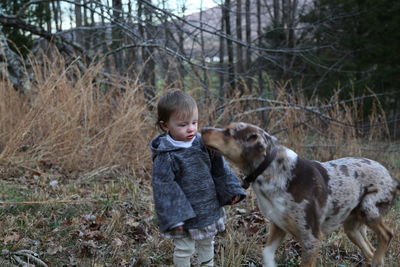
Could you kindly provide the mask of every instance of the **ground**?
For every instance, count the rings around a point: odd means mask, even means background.
[[[2,177],[0,185],[0,247],[2,251],[0,258],[3,264],[16,264],[15,255],[21,259],[28,263],[27,255],[19,252],[29,250],[33,256],[49,266],[167,266],[171,264],[172,245],[170,241],[161,239],[156,224],[156,219],[154,215],[148,174],[144,169],[142,173],[121,170],[116,167],[103,169],[75,177],[52,170],[42,172],[19,168],[13,170],[8,178]],[[254,196],[250,190],[249,197],[240,204],[226,209],[228,216],[227,231],[216,238],[216,261],[219,266],[261,266],[261,250],[268,234],[268,222],[259,212],[255,203]],[[363,258],[357,248],[351,245],[340,231],[327,237],[321,251],[320,266],[332,266],[340,264],[347,266],[362,266]],[[287,266],[298,266],[300,251],[298,244],[289,238],[278,250],[277,261]],[[395,235],[386,258],[387,266],[395,266],[400,252],[400,235]],[[395,233],[400,232],[400,202],[398,201],[387,217]]]

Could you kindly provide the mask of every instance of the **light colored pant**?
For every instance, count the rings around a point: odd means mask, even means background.
[[[190,267],[190,261],[193,254],[197,252],[198,265],[205,266],[210,267],[214,266],[213,262],[214,254],[214,236],[203,240],[194,240],[187,237],[182,238],[174,239],[174,251],[173,258],[174,266],[179,267]]]

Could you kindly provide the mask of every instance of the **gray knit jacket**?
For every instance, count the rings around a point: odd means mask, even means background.
[[[201,135],[198,133],[190,148],[178,148],[172,145],[166,138],[166,134],[162,134],[151,141],[150,146],[153,153],[153,164],[152,183],[155,208],[158,220],[158,224],[161,232],[165,232],[171,227],[183,221],[185,229],[192,229],[203,228],[216,222],[223,214],[222,206],[230,204],[233,196],[237,195],[241,196],[241,201],[247,194],[241,186],[239,181],[220,154],[207,149],[201,139]]]

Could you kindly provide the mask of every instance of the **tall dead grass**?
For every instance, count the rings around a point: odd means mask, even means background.
[[[17,93],[7,81],[0,81],[0,160],[28,166],[35,165],[39,162],[59,166],[64,169],[73,171],[90,170],[106,166],[119,165],[129,165],[135,168],[150,164],[149,140],[157,133],[154,124],[155,114],[149,110],[144,100],[142,87],[138,82],[119,79],[108,81],[118,86],[109,86],[106,91],[98,78],[102,68],[102,64],[92,65],[84,73],[73,63],[68,65],[61,56],[50,58],[43,57],[40,62],[32,57],[31,64],[34,75],[32,92],[25,94]],[[345,154],[361,155],[364,140],[377,140],[388,133],[384,113],[376,99],[370,117],[366,118],[362,116],[363,98],[341,101],[335,97],[329,101],[314,99],[308,102],[300,92],[287,93],[284,85],[276,85],[273,99],[256,96],[236,96],[225,101],[224,105],[217,108],[218,102],[213,99],[204,99],[200,89],[189,88],[198,101],[203,125],[222,125],[232,121],[245,121],[260,125],[292,148],[313,158],[324,160]]]
[[[378,99],[371,94],[355,98],[341,100],[337,98],[326,100],[317,99],[307,100],[301,92],[288,93],[284,86],[277,86],[274,99],[250,96],[235,97],[227,102],[219,115],[215,116],[208,122],[212,125],[228,124],[230,120],[250,122],[260,126],[278,138],[280,142],[290,147],[303,156],[320,160],[328,160],[342,156],[367,156],[377,159],[382,154],[386,153],[391,144],[388,128],[384,111]],[[373,98],[372,108],[368,116],[363,112],[364,100]]]
[[[118,80],[111,81],[115,84],[123,84],[126,89],[123,93],[120,88],[109,88],[105,93],[97,79],[101,68],[101,64],[90,66],[85,73],[81,73],[78,67],[73,64],[67,66],[62,57],[50,59],[46,58],[42,63],[32,60],[34,73],[33,92],[23,95],[13,90],[11,84],[3,80],[0,85],[0,146],[1,150],[0,159],[10,162],[28,165],[34,165],[40,162],[57,165],[68,170],[84,170],[117,164],[125,164],[148,161],[148,151],[147,146],[148,136],[154,130],[147,114],[147,109],[143,99],[141,87],[137,83]]]

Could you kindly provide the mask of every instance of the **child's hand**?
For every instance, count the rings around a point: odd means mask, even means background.
[[[232,197],[231,202],[232,205],[237,203],[241,198],[240,195],[236,195]]]

